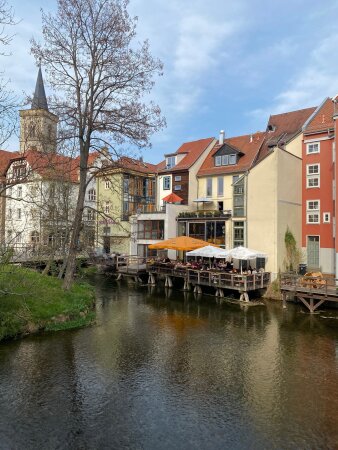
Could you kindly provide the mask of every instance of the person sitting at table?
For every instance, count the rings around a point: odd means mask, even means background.
[[[248,268],[248,273],[251,274],[252,274],[253,269],[252,268],[250,264]]]
[[[164,263],[170,263],[171,261],[169,257],[167,255],[163,260]]]
[[[234,268],[230,265],[232,264],[228,261],[227,261],[224,269],[225,269],[226,272],[229,272]]]

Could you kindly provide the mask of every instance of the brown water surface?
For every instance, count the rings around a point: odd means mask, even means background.
[[[293,449],[338,449],[338,311],[326,311],[312,317],[300,307],[291,305],[284,311],[279,303],[244,308],[231,304],[217,305],[213,297],[203,297],[198,303],[193,295],[173,291],[166,297],[163,288],[133,287],[97,278],[96,279],[98,325],[86,329],[42,335],[0,345],[0,449]]]

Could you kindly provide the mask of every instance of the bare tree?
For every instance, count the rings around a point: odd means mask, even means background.
[[[8,140],[15,130],[17,123],[17,101],[9,87],[9,81],[4,78],[4,72],[0,72],[0,147]],[[0,55],[2,56],[6,55],[5,49],[10,43],[12,41],[13,35],[8,32],[8,28],[16,24],[14,17],[14,11],[8,4],[7,0],[0,0]]]
[[[80,233],[87,179],[88,154],[91,149],[98,149],[105,145],[113,154],[117,152],[117,147],[129,144],[140,147],[149,145],[149,136],[165,125],[158,106],[150,102],[145,105],[143,97],[151,91],[154,75],[161,75],[162,63],[151,56],[147,41],[140,44],[133,42],[136,35],[136,20],[130,17],[127,10],[128,0],[57,0],[58,9],[55,15],[42,13],[44,43],[40,44],[32,39],[32,52],[46,67],[49,82],[56,92],[61,93],[55,106],[55,110],[68,130],[68,139],[77,143],[80,159],[79,169],[80,175],[79,192],[64,283],[66,290],[70,287],[75,269],[77,245]]]

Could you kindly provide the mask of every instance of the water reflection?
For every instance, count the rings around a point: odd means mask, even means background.
[[[99,300],[97,306],[98,324],[88,329],[36,337],[0,346],[0,394],[3,406],[0,421],[1,448],[10,448],[194,448],[336,448],[338,426],[338,383],[336,351],[338,339],[335,313],[326,313],[331,319],[305,314],[291,305],[284,311],[278,303],[243,308],[229,302],[218,306],[212,297],[198,297],[191,292],[179,293],[171,289],[163,290],[157,286],[139,288],[97,279],[97,289]]]

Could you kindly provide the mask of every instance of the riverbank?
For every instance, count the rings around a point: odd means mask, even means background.
[[[94,299],[94,288],[85,282],[75,282],[70,291],[63,291],[62,286],[62,281],[56,278],[38,273],[33,270],[14,266],[3,266],[0,271],[0,341],[6,339],[22,336],[43,331],[55,331],[76,328],[88,325],[94,320],[95,315],[93,311]]]

